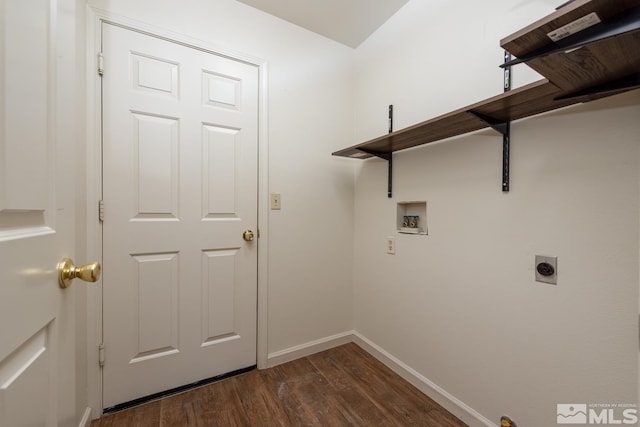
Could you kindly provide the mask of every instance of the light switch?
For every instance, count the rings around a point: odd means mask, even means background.
[[[280,210],[281,208],[281,197],[280,193],[271,193],[271,210]]]

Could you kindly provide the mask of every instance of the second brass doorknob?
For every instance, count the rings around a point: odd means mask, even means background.
[[[245,230],[243,233],[243,239],[246,241],[253,241],[254,239],[254,234],[252,230]]]

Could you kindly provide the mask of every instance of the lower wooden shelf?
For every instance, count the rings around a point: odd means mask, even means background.
[[[571,105],[586,100],[591,100],[607,96],[602,94],[585,97],[562,100],[555,99],[566,93],[547,80],[544,79],[477,103],[406,128],[332,153],[337,156],[365,159],[373,156],[368,152],[389,153],[418,146],[490,127],[490,123],[477,117],[489,118],[498,123],[503,123],[523,118]]]

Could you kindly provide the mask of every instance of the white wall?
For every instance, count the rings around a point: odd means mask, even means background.
[[[269,74],[268,95],[269,191],[282,193],[282,211],[270,211],[268,266],[269,270],[268,351],[272,353],[352,329],[353,165],[347,160],[336,161],[329,153],[351,143],[353,50],[232,0],[206,0],[172,1],[88,0],[92,6],[205,41],[214,45],[266,60]]]
[[[386,163],[375,159],[361,162],[355,181],[355,330],[496,424],[502,414],[508,414],[522,426],[555,425],[556,403],[636,403],[638,379],[639,189],[640,91],[630,93],[516,122],[512,126],[511,193],[501,193],[501,138],[490,130],[395,154],[394,161],[394,198],[386,199]],[[386,133],[387,104],[394,104],[396,130],[502,92],[499,39],[553,11],[561,0],[461,2],[412,0],[356,51],[356,143]],[[395,232],[396,201],[427,200],[429,236],[400,235]],[[534,281],[534,254],[558,256],[558,286],[538,283]],[[519,66],[513,70],[518,82],[530,81],[535,75]],[[396,236],[396,256],[385,254],[386,236]]]

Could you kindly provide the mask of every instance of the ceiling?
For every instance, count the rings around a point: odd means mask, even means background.
[[[403,6],[409,0],[251,0],[237,0],[241,2],[341,43],[354,48],[359,45]]]

